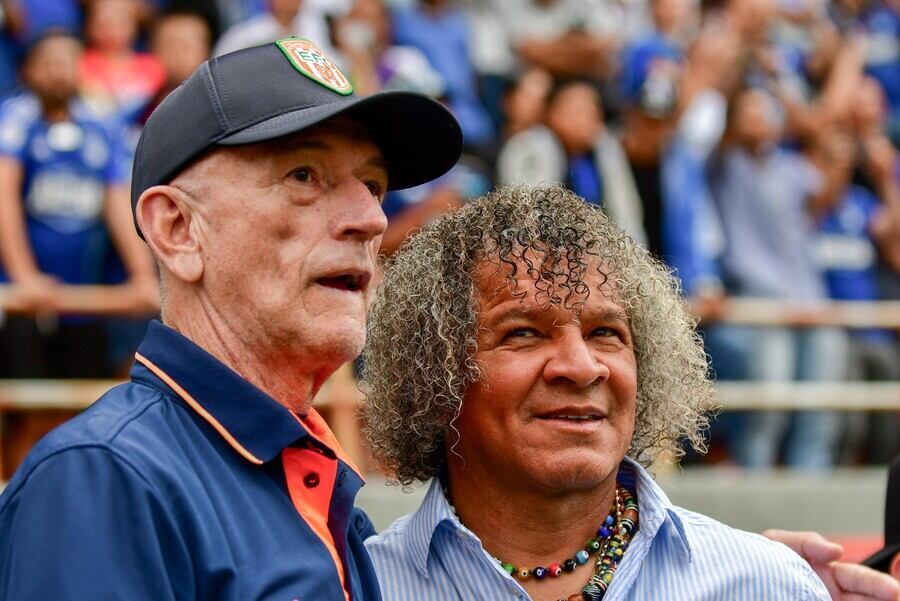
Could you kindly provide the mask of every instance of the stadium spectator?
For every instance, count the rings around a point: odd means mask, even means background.
[[[199,13],[181,9],[173,9],[159,15],[153,24],[151,35],[151,50],[163,67],[165,74],[164,83],[151,101],[147,104],[139,120],[142,125],[159,103],[197,68],[210,55],[212,42],[212,32],[208,23]]]
[[[418,0],[410,6],[398,9],[393,14],[393,31],[395,43],[419,48],[434,68],[442,77],[446,87],[446,95],[449,106],[461,124],[468,149],[486,158],[492,158],[494,138],[493,125],[478,95],[476,76],[469,51],[470,32],[465,13],[448,0]]]
[[[155,298],[155,274],[149,255],[135,235],[130,218],[122,153],[116,131],[98,119],[76,94],[81,43],[66,33],[52,31],[35,43],[25,60],[24,77],[29,92],[6,101],[0,108],[0,253],[6,280],[11,281],[38,317],[8,317],[0,331],[0,367],[6,377],[84,378],[109,376],[105,368],[106,339],[102,321],[82,316],[56,318],[51,314],[69,284],[91,284],[103,282],[103,256],[113,244],[126,264],[131,286],[145,298]],[[20,416],[21,423],[6,424],[25,433],[20,439],[30,444],[72,414],[66,411]],[[28,446],[7,450],[7,464],[16,465]]]
[[[828,3],[829,14],[837,26],[846,36],[854,36],[862,39],[864,51],[864,65],[866,73],[877,80],[884,91],[888,104],[887,132],[896,146],[900,146],[900,7],[895,0],[836,0]]]
[[[267,0],[264,10],[242,21],[237,22],[225,31],[214,46],[213,55],[217,56],[237,50],[267,43],[284,37],[299,36],[313,40],[328,55],[336,55],[330,43],[331,37],[325,14],[314,4],[301,0]]]
[[[18,83],[18,68],[28,44],[36,39],[48,28],[63,28],[70,31],[78,31],[81,26],[81,13],[79,0],[0,0],[0,99],[13,92]]]
[[[384,90],[402,90],[417,91],[437,99],[445,99],[447,89],[443,78],[431,65],[421,50],[412,46],[399,46],[393,44],[390,14],[381,0],[355,0],[347,13],[335,19],[334,24],[336,46],[348,66],[349,76],[357,93],[365,95]]]
[[[154,55],[134,51],[139,28],[139,14],[137,0],[92,0],[87,7],[85,30],[88,47],[82,58],[81,69],[81,86],[86,97],[105,111],[116,113],[127,122],[134,122],[147,104],[158,92],[165,81],[165,69]]]
[[[493,0],[486,5],[495,14],[495,22],[499,24],[504,39],[497,40],[508,49],[520,66],[536,66],[546,70],[556,77],[575,77],[598,78],[614,72],[616,55],[624,19],[621,12],[614,3],[597,0]]]
[[[620,94],[625,104],[623,142],[642,199],[648,248],[672,267],[681,281],[685,293],[704,305],[704,312],[714,311],[721,293],[717,262],[723,245],[721,229],[712,205],[706,169],[707,160],[720,141],[724,128],[726,103],[723,94],[727,89],[731,72],[736,68],[736,52],[729,49],[731,39],[719,33],[702,35],[690,45],[681,39],[685,30],[700,17],[698,10],[686,10],[686,5],[678,0],[657,0],[652,3],[654,30],[628,47],[624,53],[620,78]]]
[[[537,185],[557,182],[565,184],[591,204],[601,205],[614,221],[640,243],[645,243],[646,239],[642,223],[642,210],[636,186],[623,151],[615,135],[606,129],[599,92],[587,82],[569,82],[556,87],[547,100],[546,125],[537,125],[515,135],[506,142],[498,158],[498,179],[500,183]]]
[[[681,66],[682,55],[680,50],[670,45],[641,43],[640,50],[634,46],[625,52],[620,75],[621,95],[624,101],[622,141],[643,204],[644,228],[647,233],[646,247],[658,256],[663,256],[663,194],[661,176],[662,160],[673,133],[677,119],[679,96],[678,81],[683,73]]]
[[[868,77],[857,92],[854,115],[859,147],[855,171],[845,173],[846,181],[837,203],[822,220],[816,246],[819,260],[824,272],[830,298],[838,300],[876,301],[882,298],[878,277],[879,262],[900,274],[900,186],[895,174],[897,162],[896,153],[883,133],[885,117],[883,93],[877,81]],[[882,329],[852,330],[849,339],[848,376],[851,381],[900,381],[900,351],[895,333]],[[863,457],[875,463],[887,463],[900,452],[900,421],[895,414],[888,413],[883,415],[849,414],[848,429],[842,451],[842,462],[854,462]],[[845,144],[854,144],[849,138]]]
[[[850,166],[846,148],[829,140],[827,171],[823,173],[801,154],[777,147],[782,135],[782,112],[775,98],[761,90],[745,90],[735,98],[730,117],[734,144],[722,155],[713,186],[729,245],[724,256],[724,267],[737,295],[818,303],[828,298],[825,284],[813,252],[815,221],[833,203],[834,189],[828,184]],[[772,381],[844,379],[845,347],[843,332],[832,328],[792,329],[772,327],[755,331],[747,368],[752,379]],[[840,430],[839,417],[829,411],[798,412],[785,450],[785,463],[794,467],[825,469],[833,464]],[[759,411],[748,414],[735,442],[735,456],[741,464],[751,467],[773,466],[790,423],[785,412]]]
[[[518,133],[543,122],[546,106],[546,100],[553,86],[553,80],[547,72],[539,68],[531,68],[524,71],[519,77],[506,79],[501,104],[503,126],[502,137],[505,140]]]

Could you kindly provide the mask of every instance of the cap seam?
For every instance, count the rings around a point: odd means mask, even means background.
[[[216,59],[213,59],[204,64],[205,69],[209,76],[204,78],[204,82],[212,101],[213,109],[221,127],[228,132],[229,128],[229,121],[221,101],[215,79],[212,72],[212,65]]]

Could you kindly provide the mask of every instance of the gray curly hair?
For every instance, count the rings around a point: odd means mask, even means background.
[[[461,409],[467,389],[481,374],[474,358],[478,320],[474,272],[485,261],[505,267],[512,293],[526,295],[518,286],[523,277],[535,282],[538,301],[577,310],[591,292],[583,277],[593,265],[603,278],[615,283],[616,299],[629,315],[638,367],[635,434],[628,455],[647,465],[665,450],[680,457],[684,440],[702,453],[712,398],[704,347],[682,302],[678,284],[666,268],[609,221],[605,215],[562,187],[539,188],[504,187],[425,227],[388,260],[380,293],[370,312],[361,386],[366,398],[363,410],[365,433],[374,455],[404,486],[436,476],[446,458],[446,444],[453,445],[453,423]]]

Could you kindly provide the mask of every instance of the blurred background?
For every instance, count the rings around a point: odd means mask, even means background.
[[[127,192],[133,154],[142,125],[155,106],[206,58],[294,34],[312,39],[344,69],[361,95],[387,89],[415,90],[444,102],[463,125],[465,155],[448,175],[421,187],[389,194],[384,206],[390,222],[382,247],[389,256],[414,229],[503,183],[564,183],[607,214],[674,271],[701,326],[723,409],[709,432],[710,453],[655,467],[673,501],[749,530],[777,527],[820,530],[845,542],[851,557],[861,558],[880,546],[886,465],[900,450],[900,0],[155,0],[0,0],[0,482],[8,478],[33,443],[125,376],[147,322],[159,310],[152,262],[132,228]],[[385,485],[359,437],[354,367],[346,366],[316,400],[344,445],[372,474],[360,500],[380,527],[416,505],[423,492]]]

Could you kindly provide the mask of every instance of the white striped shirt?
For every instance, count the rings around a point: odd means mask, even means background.
[[[637,494],[640,510],[640,526],[620,564],[603,601],[787,601],[830,600],[824,585],[804,561],[786,547],[758,535],[734,529],[705,516],[672,505],[664,493],[642,467],[626,458],[619,470],[619,482]],[[469,601],[530,600],[529,594],[483,548],[479,539],[458,520],[444,495],[439,482],[435,479],[419,509],[399,519],[382,533],[367,540],[366,545],[374,564],[385,601]]]

